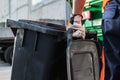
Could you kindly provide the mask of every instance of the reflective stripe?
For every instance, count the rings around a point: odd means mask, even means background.
[[[102,67],[100,76],[100,80],[104,80],[105,78],[105,59],[104,52],[104,48],[102,48],[102,54],[101,58],[102,62]]]

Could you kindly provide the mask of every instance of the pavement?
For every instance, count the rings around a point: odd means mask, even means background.
[[[3,62],[5,61],[0,60],[0,80],[10,80],[11,76],[11,72],[12,66],[11,68],[10,64]]]

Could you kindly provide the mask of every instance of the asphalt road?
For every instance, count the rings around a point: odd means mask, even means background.
[[[8,64],[0,60],[0,80],[10,80],[11,74],[11,66]]]

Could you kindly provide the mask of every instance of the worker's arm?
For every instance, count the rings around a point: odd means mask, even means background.
[[[72,0],[73,2],[73,7],[72,14],[73,14],[71,18],[70,23],[73,24],[74,22],[74,17],[76,16],[81,16],[79,17],[78,17],[78,21],[81,21],[82,23],[82,18],[83,18],[82,14],[83,10],[86,0]]]
[[[87,0],[73,0],[73,9],[72,13],[75,14],[80,14],[81,16],[84,6],[84,5],[86,1]]]
[[[70,22],[72,25],[73,26],[69,27],[68,28],[69,31],[69,28],[72,28],[73,30],[72,35],[73,37],[85,39],[85,29],[82,24],[82,14],[81,16],[84,6],[86,0],[73,0],[73,11],[72,12],[73,16],[71,18]]]

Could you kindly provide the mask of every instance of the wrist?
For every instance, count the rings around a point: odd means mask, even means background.
[[[82,20],[83,18],[82,14],[72,14],[72,17],[79,16],[81,17]]]
[[[70,19],[70,23],[72,24],[77,23],[81,23],[83,18],[84,17],[80,14],[72,14],[71,18]]]

